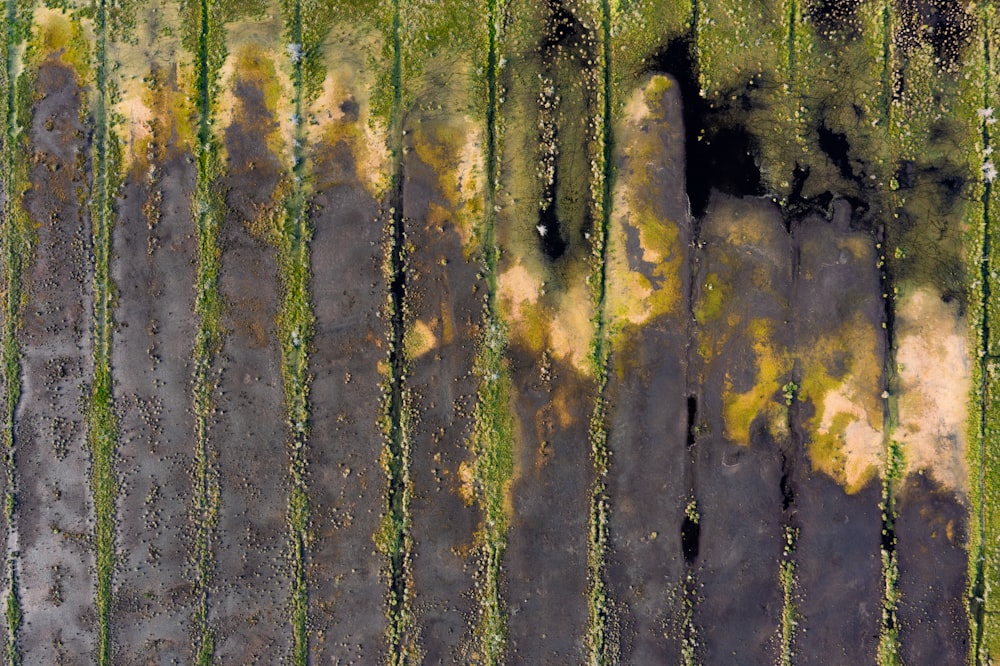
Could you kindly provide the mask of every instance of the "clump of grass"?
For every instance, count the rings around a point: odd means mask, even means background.
[[[794,559],[795,545],[798,535],[798,530],[790,526],[786,526],[784,532],[785,543],[782,558],[779,564],[779,583],[782,589],[783,597],[780,632],[780,666],[789,666],[793,665],[795,636],[799,617],[795,602],[795,589],[797,584],[796,571],[796,564]]]
[[[698,652],[700,647],[700,640],[698,630],[694,620],[694,608],[697,602],[697,580],[693,571],[689,567],[682,583],[680,618],[680,657],[682,666],[699,666]]]

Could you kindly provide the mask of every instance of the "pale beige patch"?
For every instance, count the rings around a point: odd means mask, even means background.
[[[818,432],[819,436],[836,436],[841,442],[840,452],[843,459],[844,481],[849,492],[857,491],[871,478],[881,466],[883,447],[883,433],[870,422],[865,406],[852,389],[853,378],[849,378],[843,384],[825,395],[822,405],[822,416]],[[846,418],[846,424],[841,422]]]
[[[966,442],[967,398],[970,387],[971,370],[967,347],[966,325],[958,313],[958,303],[946,304],[931,289],[921,288],[900,298],[897,302],[897,314],[899,385],[897,437],[902,444],[908,471],[926,471],[941,484],[953,490],[968,491],[968,472],[965,462]]]
[[[474,479],[475,477],[472,464],[467,461],[462,461],[459,466],[458,471],[459,482],[458,492],[465,506],[472,506],[475,501],[475,486]]]
[[[542,287],[542,281],[521,263],[516,263],[498,276],[498,294],[512,320],[516,321],[523,317],[523,304],[535,305],[538,301]]]
[[[592,304],[589,289],[584,283],[573,286],[560,297],[558,310],[551,322],[550,341],[554,356],[570,362],[577,370],[586,375],[590,375],[591,369],[588,357],[594,334],[592,322]]]
[[[377,73],[370,63],[381,58],[382,48],[382,36],[377,30],[352,32],[337,39],[329,39],[325,42],[322,59],[327,70],[322,89],[317,98],[310,106],[311,114],[317,122],[306,127],[307,141],[314,146],[324,142],[334,144],[342,140],[348,143],[355,161],[356,172],[363,187],[374,199],[381,199],[389,186],[388,128],[375,120],[371,113],[369,91],[374,89]],[[340,107],[350,99],[358,105],[358,117],[356,121],[349,119]]]
[[[438,346],[438,339],[430,325],[422,320],[417,320],[407,327],[404,339],[404,347],[406,355],[409,359],[416,359],[433,350]]]

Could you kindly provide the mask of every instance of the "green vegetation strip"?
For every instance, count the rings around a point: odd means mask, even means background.
[[[610,0],[601,0],[599,20],[600,33],[599,86],[600,115],[596,117],[595,164],[592,174],[592,193],[597,221],[592,248],[593,269],[590,281],[594,306],[594,335],[591,352],[591,361],[595,377],[597,394],[589,426],[589,438],[595,474],[595,480],[591,493],[590,528],[588,555],[589,599],[588,642],[591,664],[608,664],[617,662],[617,649],[612,639],[606,583],[606,553],[608,546],[609,500],[607,490],[609,458],[605,391],[607,387],[609,350],[605,322],[608,229],[610,224],[614,165],[613,149],[612,24],[613,18]]]
[[[3,216],[0,238],[2,249],[2,308],[3,318],[0,342],[0,364],[3,374],[4,403],[2,449],[5,479],[4,510],[9,530],[14,530],[17,483],[15,464],[14,418],[22,387],[21,366],[21,349],[18,339],[23,303],[23,288],[22,277],[32,252],[34,234],[32,225],[23,206],[23,193],[29,186],[28,161],[21,158],[25,151],[25,137],[21,129],[29,124],[32,80],[29,74],[18,75],[19,52],[30,33],[31,5],[17,0],[7,0],[5,14],[3,48],[3,64],[0,108],[3,115]],[[5,562],[8,573],[5,613],[7,629],[4,639],[4,661],[9,666],[21,663],[18,640],[22,616],[16,576],[16,553],[10,551],[5,537]]]
[[[117,169],[119,148],[110,130],[109,121],[109,90],[107,56],[108,26],[108,11],[105,0],[97,4],[95,68],[96,93],[93,106],[94,115],[93,176],[90,210],[91,214],[95,268],[94,286],[94,374],[90,406],[87,414],[88,442],[92,458],[91,485],[95,514],[96,605],[98,624],[97,663],[103,665],[111,663],[112,649],[110,632],[112,597],[112,581],[116,560],[115,535],[118,489],[115,467],[118,426],[113,403],[110,349],[112,326],[111,301],[114,289],[110,272],[112,228],[115,215],[113,195],[118,186]]]
[[[796,564],[794,557],[795,545],[799,530],[786,525],[784,534],[785,542],[782,559],[779,564],[779,581],[782,591],[783,600],[780,633],[780,666],[791,666],[794,662],[794,642],[798,619],[798,613],[795,602],[795,592],[797,583]]]
[[[195,575],[194,590],[196,605],[193,619],[196,663],[203,666],[213,663],[214,633],[209,621],[209,591],[214,563],[211,547],[212,536],[217,524],[220,501],[218,474],[212,464],[208,433],[210,420],[214,410],[214,396],[217,380],[213,365],[223,339],[219,288],[220,250],[217,239],[223,204],[215,184],[223,171],[218,146],[211,130],[214,81],[225,52],[221,30],[211,12],[213,5],[209,0],[201,0],[199,4],[189,6],[186,22],[185,46],[195,53],[196,108],[198,116],[195,151],[197,170],[193,207],[197,235],[198,261],[196,272],[195,313],[199,321],[193,349],[194,369],[193,399],[196,431],[194,475],[195,487],[192,510],[195,532],[191,556]]]
[[[414,647],[411,642],[414,620],[411,605],[411,570],[412,545],[410,506],[412,497],[410,441],[411,399],[405,385],[407,369],[404,349],[405,327],[406,258],[405,223],[403,212],[403,97],[401,23],[401,0],[394,0],[391,34],[392,58],[389,128],[390,176],[388,189],[389,225],[386,235],[385,262],[384,272],[388,283],[387,314],[389,325],[388,373],[383,391],[383,430],[386,442],[382,463],[387,476],[386,499],[380,532],[376,537],[377,545],[388,560],[387,620],[386,634],[388,661],[394,664],[405,664],[415,660]]]
[[[306,449],[309,431],[309,392],[308,353],[313,338],[314,320],[309,290],[310,270],[309,244],[311,237],[307,206],[307,188],[304,146],[306,135],[302,119],[303,101],[303,31],[301,3],[297,0],[285,10],[291,14],[286,20],[291,45],[288,50],[291,58],[294,101],[295,136],[293,147],[292,190],[284,201],[279,240],[279,266],[283,283],[283,298],[278,322],[282,353],[282,374],[290,431],[289,458],[292,485],[287,516],[290,539],[292,568],[291,615],[293,642],[292,664],[306,666],[308,659],[308,585],[306,573],[306,555],[309,539],[310,508],[307,487],[307,462]]]
[[[996,144],[995,75],[993,42],[997,24],[994,7],[987,3],[980,8],[977,18],[979,31],[974,44],[979,60],[974,66],[978,73],[968,91],[970,102],[964,110],[975,125],[977,146],[971,161],[980,170],[978,206],[969,206],[968,227],[974,231],[968,243],[978,245],[979,252],[970,263],[970,271],[978,277],[973,303],[978,356],[972,401],[977,406],[970,424],[969,463],[975,476],[972,488],[973,523],[969,548],[969,617],[972,633],[970,662],[978,666],[989,663],[1000,650],[995,625],[990,620],[991,591],[999,584],[997,555],[985,546],[999,531],[996,515],[997,492],[1000,487],[1000,464],[994,447],[990,445],[1000,432],[1000,411],[994,398],[1000,384],[998,377],[994,319],[998,309],[997,294],[992,284],[1000,257],[992,236],[992,229],[1000,204],[993,187],[995,172],[993,153]]]
[[[483,333],[477,352],[475,372],[479,380],[471,447],[474,458],[474,477],[478,503],[482,511],[483,526],[479,537],[479,556],[478,617],[474,633],[481,663],[491,665],[503,663],[507,644],[507,606],[502,594],[502,563],[507,544],[509,522],[506,501],[513,470],[513,448],[514,426],[510,405],[511,389],[509,370],[506,360],[507,335],[496,305],[498,248],[496,242],[498,159],[500,134],[498,101],[499,51],[506,12],[504,0],[489,0],[487,4],[488,38],[486,73],[487,93],[485,147],[485,207],[482,236],[483,272],[487,287]]]

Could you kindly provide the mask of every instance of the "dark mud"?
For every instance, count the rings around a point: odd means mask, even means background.
[[[852,495],[823,471],[815,471],[807,450],[815,434],[804,421],[818,406],[796,400],[789,413],[798,447],[789,454],[789,485],[793,498],[788,510],[791,524],[799,530],[794,555],[797,576],[796,603],[800,618],[794,650],[797,664],[874,663],[881,617],[882,579],[879,546],[881,542],[880,484],[877,476]],[[813,216],[796,223],[793,232],[797,262],[793,301],[795,342],[799,355],[807,355],[820,345],[820,340],[845,329],[853,332],[839,343],[836,358],[822,359],[824,370],[835,377],[850,367],[859,372],[862,363],[884,362],[885,346],[881,326],[884,311],[874,245],[868,234],[850,231],[849,206],[838,201],[832,221]],[[871,374],[870,383],[860,389],[871,400],[881,392],[881,372]],[[873,350],[859,349],[867,346],[864,328],[878,346]]]
[[[316,324],[310,370],[314,375],[311,393],[313,424],[309,448],[310,490],[314,539],[309,554],[310,617],[314,628],[311,650],[316,663],[376,663],[385,656],[385,583],[381,574],[383,563],[373,541],[384,505],[385,475],[379,463],[384,441],[378,426],[382,411],[378,365],[386,359],[385,322],[378,317],[386,296],[382,271],[382,229],[377,202],[362,188],[348,144],[318,145],[314,157],[316,195],[313,199],[312,290]]]
[[[821,472],[812,473],[801,468],[796,484],[795,519],[799,532],[794,556],[797,576],[796,603],[799,614],[799,627],[794,649],[796,664],[829,664],[874,663],[881,619],[882,582],[880,553],[881,519],[879,511],[880,487],[877,478],[855,494],[847,495],[841,486]]]
[[[700,586],[693,617],[699,637],[698,656],[706,663],[749,664],[774,663],[783,597],[778,582],[778,563],[783,550],[782,509],[782,450],[787,436],[771,416],[779,396],[765,392],[765,401],[745,425],[725,420],[723,395],[730,389],[743,394],[762,381],[758,374],[766,356],[781,355],[787,335],[788,310],[787,291],[791,274],[789,239],[776,208],[761,200],[732,198],[715,193],[702,224],[700,261],[695,282],[695,313],[700,312],[698,342],[706,351],[691,356],[697,379],[698,415],[694,448],[694,492],[700,514],[698,556],[692,563]],[[718,308],[709,305],[713,289],[724,290]],[[764,334],[755,322],[769,322]],[[732,437],[748,440],[748,444],[735,444]]]
[[[609,448],[613,457],[607,484],[610,501],[610,547],[607,570],[609,592],[619,627],[620,657],[623,663],[675,663],[681,653],[678,625],[681,609],[680,591],[685,569],[681,530],[688,501],[690,470],[688,448],[698,416],[697,398],[688,395],[688,368],[689,314],[686,295],[690,288],[690,229],[684,183],[684,142],[680,100],[675,86],[659,100],[664,114],[632,129],[657,137],[656,170],[648,170],[642,156],[617,156],[618,182],[642,184],[648,178],[648,187],[637,186],[636,208],[649,207],[664,226],[675,227],[678,234],[672,250],[682,279],[675,309],[640,326],[628,327],[611,355],[607,392]],[[655,285],[660,279],[644,259],[644,250],[638,242],[627,247],[628,264]],[[607,288],[615,289],[613,277]]]
[[[900,627],[901,655],[905,664],[940,664],[963,663],[968,654],[970,636],[965,602],[967,586],[968,507],[965,498],[941,487],[927,475],[916,473],[909,475],[901,485],[898,503],[898,516],[895,524],[899,565],[899,588],[901,595],[897,616]]]
[[[93,269],[90,259],[91,229],[86,207],[89,146],[81,119],[82,93],[71,69],[51,56],[39,66],[33,116],[29,131],[32,189],[25,195],[25,206],[37,232],[34,259],[24,280],[30,301],[24,310],[22,345],[23,396],[15,417],[16,477],[19,481],[17,512],[20,590],[24,615],[19,644],[28,664],[89,663],[96,643],[92,544],[93,522],[84,413],[90,395],[89,382],[92,375],[92,293]]]
[[[118,203],[119,219],[114,229],[112,266],[117,298],[111,360],[116,383],[115,398],[120,414],[119,478],[123,489],[119,499],[118,546],[120,565],[114,579],[113,634],[120,659],[139,664],[191,662],[191,619],[194,609],[190,561],[189,509],[194,488],[190,475],[194,450],[194,421],[191,409],[192,346],[197,325],[193,310],[197,245],[190,207],[196,176],[190,156],[171,147],[177,142],[170,129],[158,124],[147,156],[137,156]]]
[[[505,567],[508,585],[510,662],[516,664],[567,664],[584,662],[587,619],[587,568],[589,492],[593,477],[588,439],[588,425],[595,388],[591,379],[580,376],[570,365],[554,360],[543,370],[536,353],[514,345],[510,351],[516,422],[515,479],[512,487],[513,509]]]
[[[236,83],[237,118],[226,130],[227,174],[224,180],[228,210],[220,229],[221,269],[219,288],[225,306],[222,321],[227,333],[218,361],[221,371],[217,400],[219,413],[210,430],[210,444],[218,465],[221,494],[209,623],[217,629],[216,656],[225,663],[279,663],[289,654],[291,639],[288,599],[291,583],[287,554],[286,510],[288,497],[285,408],[276,320],[280,298],[275,248],[251,230],[257,221],[240,205],[247,201],[269,200],[280,177],[280,166],[261,139],[274,122],[253,86]],[[251,178],[242,177],[252,166],[257,175]]]
[[[408,386],[415,396],[416,426],[413,431],[411,476],[413,487],[412,512],[414,609],[425,664],[458,663],[470,659],[462,650],[468,643],[474,608],[474,533],[482,516],[468,493],[463,499],[461,464],[471,462],[467,443],[472,431],[478,381],[473,373],[486,284],[478,276],[481,265],[477,256],[466,259],[455,213],[441,188],[439,176],[411,150],[404,164],[403,211],[409,222],[407,238],[414,248],[407,261],[407,297],[410,328],[416,320],[428,325],[435,338],[429,348],[409,360]],[[423,120],[425,136],[434,137],[437,123],[447,132],[447,120]],[[432,150],[447,150],[447,146],[430,145]]]

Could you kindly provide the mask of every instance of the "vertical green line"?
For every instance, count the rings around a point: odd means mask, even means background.
[[[601,46],[600,69],[601,129],[599,138],[600,144],[601,175],[598,223],[594,242],[596,253],[594,300],[594,317],[595,327],[592,354],[592,361],[595,371],[597,396],[589,427],[589,436],[595,476],[591,499],[590,532],[588,555],[589,601],[588,641],[591,664],[613,663],[616,659],[615,650],[609,637],[609,611],[605,578],[606,554],[608,539],[609,499],[607,495],[607,477],[609,469],[609,454],[607,440],[605,391],[607,384],[607,368],[609,353],[606,337],[605,321],[607,267],[607,249],[612,197],[612,181],[614,176],[612,98],[612,48],[611,39],[612,9],[609,0],[601,0],[600,11]]]
[[[95,514],[96,607],[98,619],[98,639],[97,660],[100,665],[110,664],[112,650],[110,630],[110,618],[112,599],[112,578],[116,560],[115,543],[115,516],[118,491],[115,473],[115,462],[118,427],[113,405],[110,348],[112,320],[110,301],[113,288],[110,272],[111,232],[112,221],[111,180],[109,173],[109,123],[107,107],[109,100],[107,62],[107,8],[105,0],[101,0],[97,7],[96,20],[96,97],[94,103],[94,171],[91,195],[91,214],[94,256],[94,373],[90,408],[88,412],[88,441],[92,457],[91,480]]]
[[[284,202],[282,231],[279,245],[281,270],[284,289],[281,314],[279,320],[286,404],[290,429],[289,458],[292,487],[289,499],[287,521],[289,530],[292,562],[291,617],[293,640],[292,662],[297,666],[307,665],[309,648],[308,623],[308,587],[306,564],[310,509],[308,495],[306,447],[308,440],[309,417],[308,352],[312,341],[314,320],[309,291],[310,264],[309,245],[311,237],[307,208],[305,149],[306,132],[301,120],[303,111],[303,58],[312,54],[302,52],[302,15],[300,1],[296,0],[292,12],[290,34],[293,45],[292,64],[292,81],[294,92],[294,116],[298,121],[294,128],[292,190]]]
[[[506,332],[496,304],[499,251],[496,240],[497,212],[497,188],[499,177],[499,97],[500,43],[505,12],[503,0],[487,0],[488,47],[486,63],[487,91],[485,153],[485,210],[483,220],[483,271],[487,286],[484,314],[484,331],[478,345],[475,370],[479,383],[473,420],[474,429],[470,444],[474,459],[474,477],[483,523],[480,535],[478,573],[481,582],[477,593],[478,613],[474,634],[481,662],[490,666],[504,663],[507,646],[507,605],[502,592],[502,563],[507,544],[508,519],[506,498],[513,471],[513,420],[510,408],[510,379],[505,357],[507,346]]]
[[[193,213],[198,241],[198,261],[196,271],[195,312],[199,326],[193,348],[194,370],[193,400],[195,420],[195,496],[193,502],[195,537],[192,559],[195,570],[194,593],[196,604],[194,616],[196,663],[200,666],[212,664],[214,649],[214,632],[209,622],[209,590],[214,562],[211,545],[218,512],[218,484],[212,464],[209,442],[209,422],[214,409],[215,379],[213,369],[216,355],[222,340],[221,316],[218,282],[220,266],[220,251],[217,240],[220,205],[214,183],[219,168],[211,126],[211,82],[215,72],[210,59],[210,40],[212,36],[210,0],[201,0],[198,8],[196,78],[198,125],[197,138],[194,150],[197,165],[196,186],[193,202]]]
[[[18,113],[22,102],[18,95],[18,48],[23,42],[31,16],[19,16],[17,0],[7,0],[4,42],[5,77],[3,93],[4,132],[3,141],[3,217],[1,234],[3,265],[3,324],[0,354],[2,361],[5,401],[2,443],[5,479],[4,508],[9,530],[16,533],[15,512],[18,481],[15,472],[15,414],[21,393],[21,350],[17,335],[20,326],[22,291],[22,272],[31,251],[31,226],[21,205],[21,196],[25,186],[24,166],[18,155],[21,136],[18,125]],[[16,574],[16,556],[6,541],[5,548],[8,579],[6,607],[7,631],[4,641],[4,661],[9,666],[15,666],[21,662],[18,640],[22,616]]]
[[[983,234],[979,260],[981,288],[979,328],[982,342],[979,351],[979,365],[980,379],[979,394],[980,410],[978,428],[978,457],[977,482],[978,502],[976,508],[978,520],[978,537],[973,568],[974,575],[969,602],[974,625],[972,650],[975,666],[981,666],[984,662],[983,647],[986,604],[988,593],[985,577],[985,545],[987,534],[985,519],[985,465],[990,391],[989,368],[991,343],[989,310],[991,294],[991,258],[992,246],[990,228],[990,201],[992,197],[992,182],[984,179],[981,203],[983,210]],[[982,19],[980,28],[983,32],[983,109],[991,108],[989,89],[991,81],[991,59],[989,35],[991,23]],[[985,116],[981,121],[981,141],[984,149],[991,148],[990,136]]]
[[[388,613],[387,642],[388,656],[391,663],[404,664],[410,662],[410,648],[407,644],[407,634],[412,621],[410,609],[409,564],[412,546],[409,510],[412,489],[409,474],[409,436],[407,432],[408,409],[405,385],[406,361],[403,346],[405,327],[405,221],[403,211],[403,128],[401,0],[393,0],[392,40],[393,56],[391,76],[392,97],[389,121],[389,146],[391,165],[389,188],[390,221],[388,259],[390,324],[389,365],[388,426],[385,461],[388,478],[385,513],[382,534],[382,545],[388,556]]]

